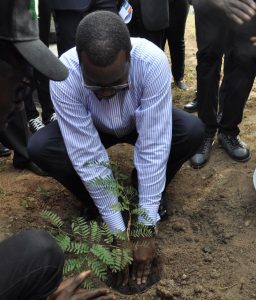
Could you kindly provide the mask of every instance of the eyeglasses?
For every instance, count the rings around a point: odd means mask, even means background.
[[[88,89],[95,92],[95,91],[104,90],[108,89],[116,91],[116,92],[124,89],[129,88],[129,83],[119,84],[121,85],[105,86],[94,86],[88,85],[84,83],[84,86]]]

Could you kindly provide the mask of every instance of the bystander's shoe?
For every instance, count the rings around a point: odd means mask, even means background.
[[[206,164],[210,157],[210,152],[214,143],[214,138],[208,137],[206,137],[203,141],[201,145],[196,152],[191,158],[190,160],[190,164],[193,168],[197,169],[201,168]]]
[[[1,143],[0,144],[0,157],[6,157],[11,155],[11,150],[7,148]]]
[[[198,107],[198,103],[196,97],[195,99],[185,105],[184,106],[184,110],[189,113],[193,113],[197,111]]]
[[[231,158],[237,161],[241,162],[245,162],[249,160],[250,158],[250,152],[247,145],[243,142],[240,140],[239,136],[230,136],[223,133],[219,133],[218,136],[218,140],[223,149],[224,149]]]
[[[44,124],[42,122],[41,118],[38,116],[37,118],[31,119],[28,121],[29,128],[32,134],[43,128],[44,128]]]
[[[186,84],[183,80],[179,80],[181,81],[176,81],[174,82],[177,87],[182,90],[185,91],[189,90],[188,86]]]
[[[47,121],[44,122],[45,126],[46,125],[52,122],[57,120],[57,116],[55,112],[51,114],[47,120]]]
[[[24,163],[13,163],[14,168],[20,170],[28,170],[39,176],[47,176],[49,175],[45,172],[34,163],[31,160],[30,162]]]

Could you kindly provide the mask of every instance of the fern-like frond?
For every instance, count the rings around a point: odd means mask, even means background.
[[[81,217],[79,217],[74,219],[71,225],[72,230],[75,235],[79,235],[80,236],[84,239],[87,239],[90,234],[90,225]]]
[[[52,225],[55,227],[60,228],[63,226],[63,222],[59,216],[53,212],[52,211],[44,210],[41,212],[41,216],[46,220]]]
[[[127,232],[125,231],[117,230],[114,234],[115,239],[118,240],[125,241],[127,238]]]
[[[88,245],[89,244],[86,244],[82,242],[70,242],[69,246],[66,248],[66,252],[77,254],[84,254],[89,253],[90,249]]]
[[[90,237],[91,242],[97,243],[100,242],[100,241],[102,237],[102,233],[101,229],[99,225],[96,221],[93,221],[91,222],[90,223],[91,234]]]
[[[70,247],[70,239],[68,235],[64,233],[60,233],[55,236],[55,239],[61,248],[64,252]]]
[[[100,280],[105,281],[107,278],[107,266],[96,258],[89,261],[88,262],[89,269],[90,267],[92,271]]]
[[[93,245],[90,251],[95,256],[102,262],[106,265],[111,268],[114,264],[114,263],[111,251],[109,250],[105,247],[101,245],[97,244],[98,245]]]
[[[131,232],[130,233],[131,237],[138,238],[145,238],[152,237],[152,231],[150,227],[149,229],[149,227],[142,224],[138,224],[137,222],[136,226],[132,226],[131,228]]]
[[[145,209],[140,207],[135,207],[137,208],[132,209],[131,214],[133,215],[142,217],[144,220],[152,224],[153,227],[154,223],[154,222],[152,218],[148,216],[148,215]]]
[[[114,238],[113,234],[111,230],[108,226],[108,225],[104,223],[102,224],[101,225],[101,233],[103,240],[106,244],[112,244],[114,239]]]

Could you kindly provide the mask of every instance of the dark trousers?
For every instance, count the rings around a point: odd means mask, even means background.
[[[37,230],[28,230],[15,235],[10,238],[0,242],[0,271],[0,300],[17,300],[21,299],[32,300],[46,299],[46,297],[55,291],[59,285],[62,279],[62,272],[64,261],[64,256],[62,251],[50,235],[43,231]]]
[[[248,98],[254,81],[256,68],[255,63],[255,51],[250,43],[249,35],[255,25],[255,20],[240,27],[228,22],[230,22],[222,12],[208,6],[200,5],[195,7],[196,33],[198,50],[197,55],[197,86],[198,116],[203,121],[206,126],[206,134],[210,137],[214,136],[217,130],[226,134],[234,136],[239,135],[239,130],[238,126],[242,120],[244,106]],[[219,87],[222,58],[225,53],[224,76],[220,88]],[[217,117],[219,109],[219,103],[221,103],[222,116],[217,123]]]
[[[172,73],[175,81],[179,81],[183,79],[184,75],[185,57],[185,43],[184,38],[186,22],[189,10],[190,4],[189,6],[188,0],[175,0],[169,3],[169,27],[165,30],[164,35],[163,50],[167,39],[170,52]]]
[[[0,141],[7,147],[14,151],[13,162],[14,167],[21,168],[25,168],[30,161],[27,149],[27,144],[29,136],[29,132],[28,131],[26,115],[24,110],[14,113],[12,117],[8,123],[8,127],[1,131],[0,132]]]
[[[129,0],[129,2],[133,8],[133,13],[132,20],[127,24],[131,37],[139,37],[144,38],[152,42],[156,45],[162,49],[163,43],[164,34],[164,30],[152,31],[146,29],[143,23],[140,6],[140,2],[137,0]]]
[[[69,158],[64,143],[57,121],[51,123],[44,128],[34,134],[29,141],[28,151],[33,161],[41,168],[71,191],[74,195],[88,206],[92,205],[92,201],[80,178],[75,171]],[[183,163],[189,159],[195,152],[201,143],[204,136],[204,127],[202,123],[198,118],[178,109],[173,109],[173,132],[171,152],[168,163],[167,170],[167,176],[166,185],[168,185],[171,180],[181,167]],[[137,132],[135,131],[130,134],[121,138],[116,137],[105,133],[99,132],[102,144],[107,148],[120,143],[126,143],[134,145],[137,139]]]
[[[39,72],[34,69],[34,85],[37,91],[38,99],[42,109],[42,118],[43,122],[47,122],[51,116],[54,112],[53,104],[51,100],[49,88],[49,79]],[[49,35],[50,31],[51,11],[50,0],[39,0],[39,32],[40,40],[49,48]],[[28,120],[36,118],[40,115],[39,114],[36,108],[32,94],[25,100],[25,105],[27,117]]]

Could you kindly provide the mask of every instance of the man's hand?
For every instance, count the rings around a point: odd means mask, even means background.
[[[87,272],[83,272],[79,275],[77,277],[71,278],[61,283],[59,287],[55,293],[49,296],[48,296],[47,300],[88,300],[92,299],[101,300],[111,300],[116,299],[114,295],[110,293],[108,289],[102,288],[97,289],[88,291],[90,290],[79,289],[79,288],[86,278],[90,276],[91,272],[89,271],[85,271]]]
[[[136,281],[138,285],[145,284],[149,275],[151,271],[151,264],[153,260],[154,259],[156,246],[155,245],[155,239],[156,238],[153,237],[149,238],[140,238],[141,246],[139,245],[135,248],[134,253],[134,260],[132,266],[132,279]]]
[[[247,21],[250,21],[252,17],[256,16],[256,3],[252,0],[210,0],[211,2],[220,8],[225,12],[227,16],[237,23],[242,24]]]

